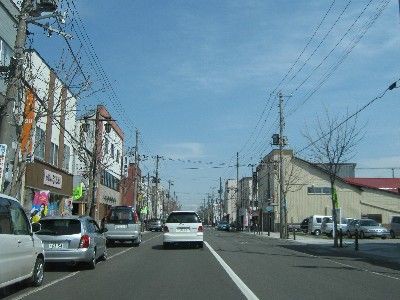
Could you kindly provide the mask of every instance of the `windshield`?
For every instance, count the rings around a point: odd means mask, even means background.
[[[135,222],[134,214],[131,208],[125,207],[123,208],[115,208],[111,210],[107,218],[107,223],[114,224],[134,224]]]
[[[374,220],[361,220],[360,223],[361,226],[379,226],[379,224]]]
[[[77,234],[81,233],[81,223],[79,220],[71,219],[44,219],[40,221],[41,226],[41,230],[35,234],[42,235],[53,235],[57,236],[62,235],[70,235]]]
[[[197,215],[198,214],[187,212],[180,212],[176,213],[171,213],[167,219],[166,223],[202,223]]]

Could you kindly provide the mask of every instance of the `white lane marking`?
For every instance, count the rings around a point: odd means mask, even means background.
[[[257,300],[259,299],[247,286],[238,276],[225,262],[216,252],[205,240],[204,243],[208,248],[227,273],[243,294],[247,299]]]
[[[18,300],[19,300],[38,292],[53,285],[57,284],[57,283],[72,277],[76,275],[82,271],[77,271],[72,273],[71,273],[60,278],[50,282],[40,287],[34,289],[21,295],[16,298],[12,298]],[[115,257],[127,252],[133,249],[134,248],[129,248],[127,249],[122,251],[115,254],[108,258],[108,260],[110,260]],[[163,234],[160,234],[153,237],[142,242],[141,244],[143,244]]]
[[[40,291],[57,283],[66,279],[74,276],[79,273],[80,273],[80,271],[76,271],[76,272],[71,273],[65,276],[53,281],[45,285],[28,292],[23,294],[16,298],[17,300],[22,299],[30,295]]]

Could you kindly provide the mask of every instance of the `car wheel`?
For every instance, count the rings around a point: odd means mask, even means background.
[[[395,240],[396,236],[393,230],[391,230],[390,232],[390,236],[393,240],[394,238]]]
[[[91,270],[95,269],[96,265],[96,249],[95,249],[93,254],[93,258],[92,259],[88,264],[89,269],[93,269]]]
[[[204,244],[205,243],[201,242],[198,244],[198,247],[202,249]]]
[[[101,258],[104,262],[105,261],[108,259],[108,255],[107,248],[105,248],[104,252]]]
[[[30,279],[30,283],[31,285],[36,287],[41,285],[43,281],[44,277],[44,262],[43,258],[39,257],[36,260],[35,265],[33,271],[32,277]]]
[[[106,245],[111,247],[114,246],[114,241],[110,240],[107,240],[106,243]]]
[[[321,231],[317,229],[317,230],[314,231],[314,235],[317,236],[319,236],[321,233]]]
[[[169,249],[170,246],[169,243],[165,242],[163,244],[163,248],[165,249]]]
[[[387,237],[386,236],[382,236],[381,239],[386,239]]]
[[[360,231],[359,237],[360,239],[364,239],[365,237],[365,235],[363,231]]]
[[[142,241],[142,237],[143,236],[139,235],[138,239],[133,242],[133,245],[136,247],[138,247]]]

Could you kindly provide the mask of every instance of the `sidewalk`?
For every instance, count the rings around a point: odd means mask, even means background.
[[[295,244],[307,246],[307,250],[313,249],[318,254],[331,254],[337,256],[349,256],[357,258],[364,258],[376,261],[384,261],[384,262],[396,264],[400,267],[400,239],[388,239],[384,240],[380,239],[365,239],[359,240],[359,250],[355,251],[354,239],[343,239],[343,248],[333,248],[333,240],[321,237],[309,236],[311,235],[296,234],[296,240],[293,240],[293,234],[290,232],[290,238],[283,241]],[[271,232],[270,236],[265,232],[261,235],[250,232],[242,232],[242,233],[270,239],[279,239],[279,232]]]

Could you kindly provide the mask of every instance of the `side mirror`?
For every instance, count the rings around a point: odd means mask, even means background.
[[[41,224],[39,223],[33,223],[32,226],[32,232],[35,233],[41,230]]]
[[[109,230],[105,227],[101,229],[100,232],[103,233],[107,232]]]

